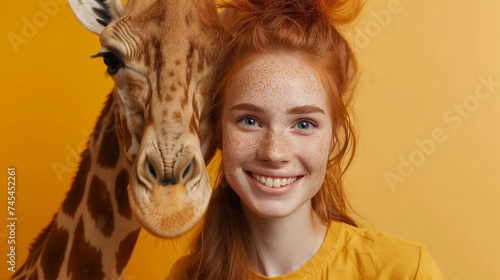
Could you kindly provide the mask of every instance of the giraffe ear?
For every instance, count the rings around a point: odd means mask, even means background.
[[[121,0],[67,0],[73,12],[84,27],[95,34],[99,35],[102,31],[110,22],[119,18],[122,16],[125,10],[126,6]]]

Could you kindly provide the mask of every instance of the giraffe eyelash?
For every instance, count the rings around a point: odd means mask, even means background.
[[[97,54],[92,56],[92,58],[102,57],[105,64],[108,68],[107,69],[107,73],[111,75],[115,74],[117,71],[125,65],[123,61],[120,57],[119,55],[112,51],[101,51]]]

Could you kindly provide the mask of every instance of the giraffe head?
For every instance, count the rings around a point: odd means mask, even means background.
[[[215,6],[215,1],[185,0],[129,0],[126,5],[119,0],[69,0],[70,6],[81,23],[89,30],[99,35],[102,48],[95,57],[102,57],[109,73],[115,82],[114,97],[117,103],[116,120],[116,129],[121,146],[133,164],[128,189],[130,205],[135,216],[142,226],[156,236],[169,238],[177,236],[189,230],[203,215],[211,194],[211,190],[200,141],[201,130],[199,120],[205,101],[200,87],[211,72],[216,53],[224,37]]]

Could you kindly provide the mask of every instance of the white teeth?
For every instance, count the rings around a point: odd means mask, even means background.
[[[267,186],[267,187],[271,187],[275,188],[284,186],[289,184],[293,182],[298,178],[296,177],[295,177],[276,179],[266,178],[266,177],[251,173],[252,176],[261,183]]]
[[[272,187],[273,185],[273,183],[272,179],[268,178],[267,178],[265,182],[265,185],[269,187]]]
[[[281,186],[281,180],[280,179],[276,179],[275,181],[274,179],[273,187],[276,188]]]

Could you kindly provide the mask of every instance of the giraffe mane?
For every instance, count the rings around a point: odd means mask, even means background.
[[[35,254],[38,255],[41,248],[42,248],[45,241],[51,229],[54,224],[57,213],[52,217],[52,218],[48,225],[46,226],[34,240],[30,245],[29,252],[30,256]]]
[[[55,222],[55,219],[57,215],[57,214],[58,213],[54,214],[51,220],[48,225],[44,228],[32,242],[29,246],[29,251],[27,259],[21,267],[21,269],[17,271],[14,275],[17,275],[26,269],[27,269],[31,268],[34,263],[33,262],[37,260],[43,248],[45,242]]]

